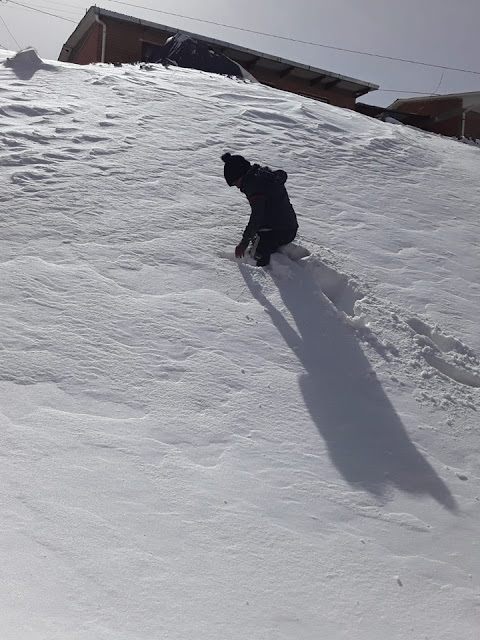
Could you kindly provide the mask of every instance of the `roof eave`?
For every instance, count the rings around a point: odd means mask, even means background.
[[[347,92],[357,95],[361,95],[379,89],[378,85],[360,80],[293,61],[261,52],[224,41],[218,39],[205,36],[184,30],[125,15],[98,7],[91,7],[98,16],[108,18],[120,20],[140,25],[152,29],[165,31],[173,34],[178,33],[182,33],[194,38],[217,46],[224,49],[229,49],[251,55],[266,60],[270,60],[293,68],[307,70],[319,75],[324,75],[329,78],[336,79],[353,85],[357,88]]]
[[[416,96],[408,98],[398,98],[388,107],[389,109],[394,108],[394,106],[417,101],[433,101],[443,99],[449,99],[470,98],[474,96],[478,96],[480,101],[480,91],[475,91],[473,92],[468,92],[451,94],[435,95],[424,95]]]
[[[68,39],[63,45],[58,60],[64,62],[66,62],[71,50],[75,48],[81,41],[84,36],[95,22],[95,17],[97,13],[97,7],[90,7],[85,14],[73,32]]]

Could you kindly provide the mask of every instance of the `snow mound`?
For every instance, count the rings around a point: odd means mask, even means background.
[[[478,640],[480,565],[479,307],[478,149],[256,84],[175,66],[45,65],[33,51],[13,55],[0,55],[0,214],[0,475],[2,574],[0,585],[1,639],[149,640],[158,638],[208,640],[419,640],[424,638]],[[250,161],[280,167],[289,173],[288,191],[300,221],[300,240],[274,254],[268,270],[234,258],[233,250],[249,218],[248,201],[225,185],[220,156],[225,147],[242,149]]]
[[[47,64],[42,61],[34,48],[28,48],[19,52],[12,58],[8,58],[4,63],[5,67],[12,69],[19,79],[25,80],[29,80],[40,70],[54,70],[57,68],[52,65]]]

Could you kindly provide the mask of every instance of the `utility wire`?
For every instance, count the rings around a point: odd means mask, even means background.
[[[442,95],[437,93],[440,87],[443,80],[443,72],[441,78],[434,92],[429,94],[426,90],[422,92],[416,91],[401,90],[393,89],[378,89],[377,88],[376,93],[381,92],[386,92],[416,94],[426,96],[431,95],[429,96]]]
[[[480,75],[480,71],[476,71],[443,65],[379,54],[329,45],[316,42],[302,40],[270,33],[258,31],[217,22],[151,8],[145,6],[119,0],[106,0],[109,2],[171,16],[196,22],[218,26],[252,34],[275,38],[280,40],[324,48],[337,51],[372,57],[380,59],[405,63],[451,71]],[[21,3],[16,0],[7,0],[7,2],[60,19],[74,23],[75,21],[65,17],[38,9],[26,4]]]
[[[480,71],[476,71],[459,68],[445,66],[407,59],[356,50],[322,44],[317,42],[304,41],[297,39],[254,30],[230,25],[226,24],[164,11],[127,2],[120,0],[108,0],[109,2],[146,10],[167,15],[199,22],[232,29],[253,34],[265,36],[296,43],[325,48],[333,50],[389,60],[446,70],[472,74],[480,75]]]
[[[44,6],[46,5],[40,4],[42,5],[32,5],[31,8],[33,10],[39,9],[43,9],[51,11],[61,12],[64,14],[72,14],[76,16],[78,16],[80,11],[80,9],[76,9],[63,7],[52,7],[48,5]]]
[[[29,5],[26,5],[15,0],[8,0],[9,3],[34,11],[60,19],[66,21],[76,24],[77,24],[77,21],[55,14],[39,9],[33,7]]]
[[[332,46],[314,42],[304,41],[284,36],[277,35],[234,26],[216,22],[150,8],[144,6],[118,0],[107,0],[107,1],[123,5],[146,10],[171,16],[223,27],[279,39],[287,41],[330,49],[338,51],[373,57],[423,66],[458,72],[480,75],[480,72],[417,61],[355,50]],[[77,21],[55,14],[41,10],[35,7],[21,3],[16,0],[7,0],[7,2],[30,10],[35,11],[73,23],[77,24]],[[385,92],[404,93],[424,95],[429,92],[409,91],[390,89],[378,89],[377,92]],[[9,30],[4,20],[0,16],[7,30],[15,41],[18,47],[21,48]],[[52,0],[43,0],[48,2]],[[72,7],[75,5],[68,5]]]
[[[442,72],[440,80],[437,86],[434,91],[431,95],[433,96],[433,95],[437,94],[438,91],[443,81],[444,76],[444,72]]]
[[[39,0],[41,3],[49,5],[57,5],[57,6],[69,8],[77,10],[77,11],[84,10],[84,6],[81,6],[77,4],[71,4],[67,2],[63,2],[60,0]],[[35,7],[37,5],[35,4],[36,0],[30,0],[28,1],[32,2]]]
[[[380,89],[375,90],[375,93],[384,92],[403,93],[416,94],[420,95],[427,96],[429,95],[428,92],[426,91],[421,92],[417,91],[402,90],[392,89],[382,89],[378,88]],[[430,95],[434,95],[435,94],[431,94]]]
[[[28,0],[28,5],[32,10],[39,9],[43,9],[47,11],[53,12],[57,15],[72,14],[75,16],[80,16],[86,13],[83,6],[69,4],[64,2],[58,2],[50,0],[37,0]]]
[[[21,47],[20,45],[8,27],[8,26],[2,16],[0,16],[0,19],[4,25],[7,31],[16,44],[19,50]]]

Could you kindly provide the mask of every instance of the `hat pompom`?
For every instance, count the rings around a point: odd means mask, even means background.
[[[221,158],[224,163],[228,162],[231,158],[232,157],[231,153],[227,152],[222,155]]]

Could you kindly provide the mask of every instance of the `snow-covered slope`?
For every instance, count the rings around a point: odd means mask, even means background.
[[[0,470],[1,528],[0,637],[5,639],[120,640],[275,640],[478,639],[480,626],[479,310],[480,306],[479,149],[260,86],[183,69],[44,64],[28,53],[0,65],[0,245],[1,249]],[[226,149],[289,172],[289,191],[301,224],[299,243],[312,253],[298,262],[278,253],[269,271],[234,261],[232,251],[248,218],[247,201],[223,181],[221,155]]]

